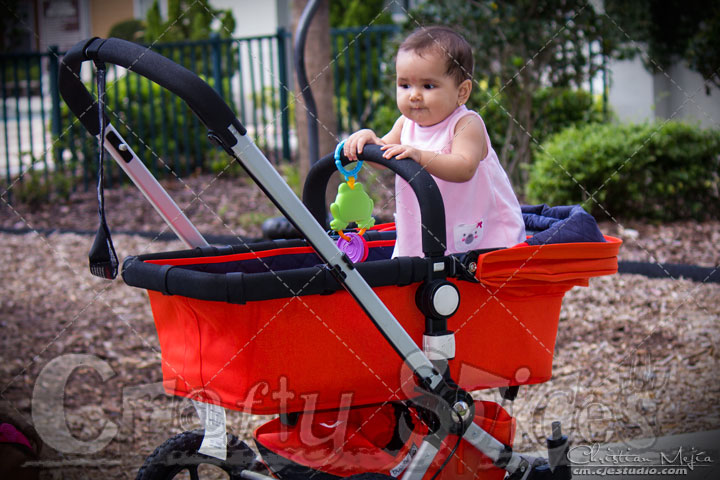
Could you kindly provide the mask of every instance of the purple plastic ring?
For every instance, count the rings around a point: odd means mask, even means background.
[[[336,244],[340,251],[345,253],[353,263],[363,262],[367,258],[369,250],[367,243],[364,238],[356,233],[345,233],[346,236],[350,238],[350,242],[340,237],[338,239]]]

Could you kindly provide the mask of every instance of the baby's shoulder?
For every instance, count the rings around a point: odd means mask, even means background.
[[[467,110],[467,112],[458,119],[454,127],[454,132],[456,135],[461,133],[471,135],[475,135],[484,136],[485,128],[484,122],[479,114],[472,110]]]

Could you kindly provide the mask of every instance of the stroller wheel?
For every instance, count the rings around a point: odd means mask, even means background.
[[[203,465],[213,466],[222,470],[228,474],[230,479],[240,479],[240,471],[257,468],[258,464],[255,452],[243,442],[239,441],[234,435],[228,433],[227,444],[227,459],[223,460],[205,455],[198,452],[204,435],[204,430],[195,430],[181,433],[167,440],[154,451],[146,460],[138,472],[136,480],[171,480],[178,475],[182,476],[186,470],[192,479],[199,479],[203,472]]]

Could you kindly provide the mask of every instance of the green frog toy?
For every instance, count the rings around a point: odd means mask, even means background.
[[[333,219],[330,223],[330,227],[334,230],[340,232],[347,227],[350,222],[355,222],[361,231],[371,228],[375,224],[375,220],[372,216],[374,203],[365,190],[362,184],[358,182],[354,182],[354,177],[350,177],[346,183],[341,183],[338,188],[338,193],[336,197],[335,202],[330,205],[330,209]]]

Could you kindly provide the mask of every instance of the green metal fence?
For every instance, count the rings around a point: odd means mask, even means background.
[[[0,57],[0,92],[2,99],[0,110],[2,121],[0,161],[3,166],[2,171],[6,179],[22,176],[27,169],[36,169],[45,172],[52,163],[50,127],[49,119],[53,112],[49,101],[57,92],[57,83],[55,78],[54,84],[49,84],[43,74],[51,52],[44,53],[4,54]]]
[[[379,93],[381,89],[390,87],[394,96],[394,79],[391,75],[392,69],[388,69],[385,63],[392,58],[393,52],[390,43],[393,37],[400,31],[400,27],[393,25],[380,25],[371,27],[354,27],[331,30],[331,40],[333,64],[335,108],[339,132],[348,133],[367,126],[374,112],[380,97]]]
[[[46,180],[57,171],[72,180],[72,188],[88,188],[93,182],[97,152],[96,140],[90,136],[62,102],[57,87],[59,60],[64,53],[52,48],[49,52],[0,54],[1,95],[0,160],[4,187],[40,178]],[[289,74],[290,34],[282,29],[274,35],[232,39],[213,38],[201,41],[155,44],[152,49],[195,72],[207,81],[234,110],[270,160],[277,162],[291,157],[290,145]],[[107,112],[113,124],[153,172],[160,177],[172,173],[182,176],[194,171],[226,168],[227,158],[208,142],[205,129],[179,98],[135,73],[113,65],[108,65]],[[84,65],[81,74],[89,90],[95,93],[94,74],[89,65]],[[123,177],[110,161],[106,179],[109,186]]]
[[[0,185],[22,184],[30,180],[47,182],[50,176],[70,179],[72,189],[91,187],[95,173],[96,143],[62,102],[57,87],[58,62],[64,53],[52,48],[47,52],[0,54],[1,92],[2,96],[0,137]],[[229,39],[213,38],[202,41],[155,44],[149,48],[183,65],[206,80],[234,110],[269,159],[276,162],[291,158],[292,100],[292,63],[289,32],[281,29],[274,35]],[[110,120],[155,175],[161,177],[172,173],[181,176],[192,172],[223,169],[229,160],[207,141],[205,129],[180,99],[135,73],[108,64],[107,109]],[[331,30],[336,113],[340,132],[349,132],[365,124],[371,115],[384,74],[382,61],[388,40],[399,28],[394,26],[368,27]],[[105,178],[109,186],[125,179],[113,162],[109,162]],[[94,74],[88,63],[80,73],[90,91],[95,93]]]

